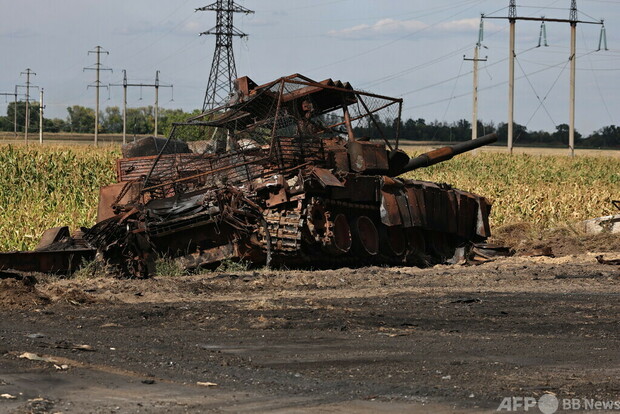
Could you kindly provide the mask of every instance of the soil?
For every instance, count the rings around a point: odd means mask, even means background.
[[[603,251],[605,258],[620,258],[615,238],[600,250],[583,253],[586,244],[570,247],[565,237],[562,242],[576,254],[562,255],[564,247],[553,246],[556,257],[509,257],[474,266],[442,265],[426,269],[395,267],[371,267],[319,271],[269,270],[211,273],[180,277],[159,277],[149,280],[121,280],[109,278],[62,279],[38,275],[38,283],[7,279],[0,281],[0,392],[0,413],[92,413],[323,412],[333,413],[416,412],[495,412],[504,397],[536,397],[552,392],[559,398],[587,398],[616,401],[620,396],[620,266],[599,264],[595,257]]]

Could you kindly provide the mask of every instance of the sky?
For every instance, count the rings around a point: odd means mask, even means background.
[[[506,17],[509,0],[236,0],[255,14],[235,14],[235,26],[249,37],[235,40],[234,50],[238,76],[247,75],[260,84],[297,72],[319,81],[328,78],[350,82],[356,88],[404,99],[403,118],[449,121],[472,118],[472,62],[463,60],[464,55],[471,59],[479,35],[480,15]],[[0,28],[0,92],[13,92],[16,84],[24,85],[26,76],[19,74],[28,68],[36,73],[31,82],[45,89],[46,117],[67,118],[66,108],[73,105],[95,107],[95,91],[86,87],[95,80],[95,72],[82,69],[95,64],[95,55],[87,53],[98,45],[110,53],[101,57],[103,65],[114,70],[100,73],[103,85],[122,83],[122,69],[126,69],[130,83],[153,83],[156,70],[161,71],[161,84],[174,84],[173,94],[169,88],[160,89],[160,107],[190,110],[202,107],[215,43],[215,36],[198,36],[215,25],[215,12],[194,12],[214,1],[193,0],[0,0],[3,22]],[[553,131],[558,124],[568,123],[570,29],[568,23],[546,23],[549,47],[537,47],[541,23],[520,21],[516,25],[516,75],[515,121],[531,129]],[[619,124],[620,92],[620,0],[577,0],[580,20],[604,20],[609,51],[598,51],[600,25],[578,24],[577,31],[576,129],[584,135],[606,125]],[[508,85],[508,21],[500,19],[485,19],[483,44],[479,76],[479,119],[496,124],[507,121]],[[568,19],[570,0],[517,0],[517,15]],[[128,107],[153,105],[155,92],[150,88],[129,88]],[[101,90],[101,107],[122,105],[122,87]],[[0,113],[5,114],[7,102],[0,95]]]

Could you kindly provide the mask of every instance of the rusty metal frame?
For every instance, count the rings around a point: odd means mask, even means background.
[[[356,95],[362,105],[373,123],[378,130],[387,146],[388,146],[390,150],[394,150],[393,149],[391,145],[385,135],[384,132],[374,117],[364,101],[359,93],[356,93]],[[400,123],[400,118],[398,121],[399,125]]]

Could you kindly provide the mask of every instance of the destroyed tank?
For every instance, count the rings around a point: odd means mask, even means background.
[[[123,151],[130,156],[117,160],[118,183],[101,189],[97,224],[85,233],[85,239],[98,250],[100,256],[124,274],[143,277],[153,274],[155,259],[162,256],[177,259],[187,269],[218,264],[226,260],[242,261],[257,265],[309,266],[314,267],[369,264],[422,265],[444,262],[453,257],[458,248],[484,241],[490,234],[488,220],[491,204],[483,197],[442,184],[401,178],[404,173],[445,161],[460,153],[494,142],[498,138],[492,135],[436,150],[411,158],[399,148],[399,131],[402,100],[353,89],[350,84],[329,79],[319,83],[296,73],[260,86],[247,77],[236,79],[234,91],[226,104],[174,126],[168,139],[159,143],[156,155],[135,156],[137,151]],[[191,151],[181,142],[202,141],[203,151]],[[395,136],[392,140],[386,136],[388,127]]]

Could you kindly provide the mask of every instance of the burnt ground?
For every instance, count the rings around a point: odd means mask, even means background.
[[[598,264],[593,253],[558,257],[511,257],[475,266],[436,266],[430,269],[373,267],[315,271],[244,271],[142,280],[40,278],[37,285],[6,279],[0,282],[0,392],[16,398],[0,397],[0,412],[30,413],[341,412],[494,412],[504,396],[538,397],[549,391],[561,398],[620,400],[620,266]],[[45,362],[18,357],[26,352],[53,359]],[[620,257],[620,251],[605,254],[608,258]]]

